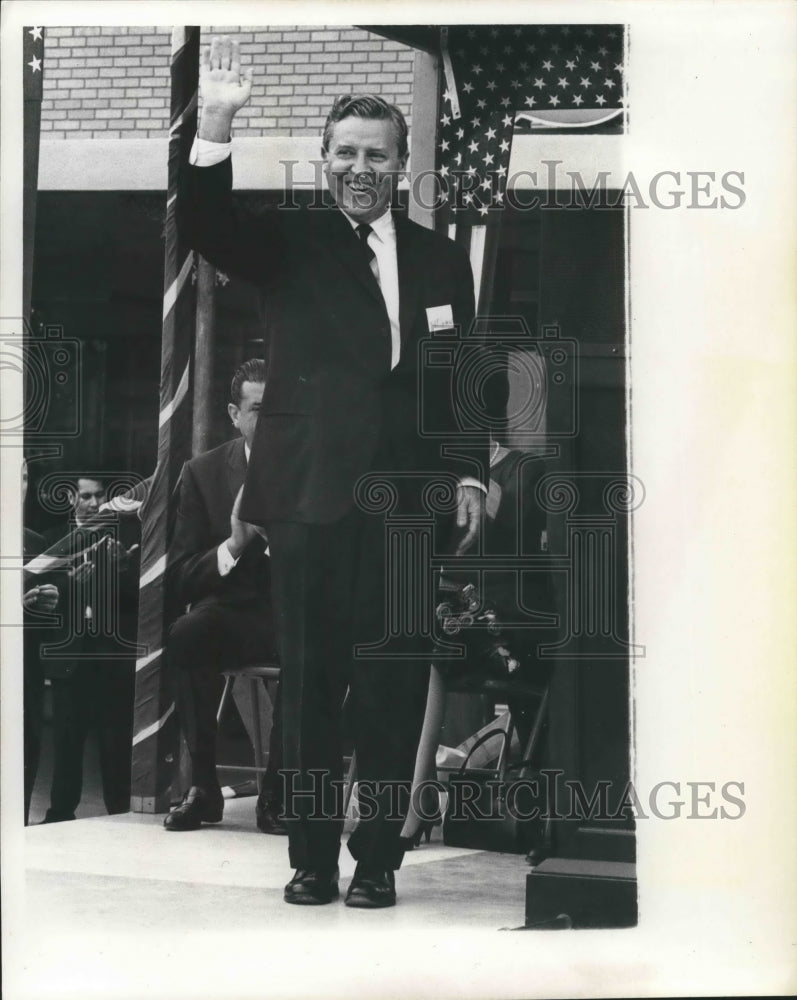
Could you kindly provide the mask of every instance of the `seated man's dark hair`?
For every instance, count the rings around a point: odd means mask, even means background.
[[[230,394],[231,402],[236,406],[240,406],[242,395],[242,386],[244,382],[261,383],[266,383],[266,369],[265,360],[258,358],[254,358],[246,361],[236,370],[231,381]]]

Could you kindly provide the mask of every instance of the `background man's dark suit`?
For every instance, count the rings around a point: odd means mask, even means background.
[[[192,245],[214,264],[261,287],[266,303],[266,359],[269,376],[254,442],[241,511],[243,520],[266,526],[271,547],[275,610],[283,671],[284,767],[301,769],[300,787],[311,787],[305,772],[318,767],[335,779],[341,774],[340,702],[349,683],[359,780],[410,780],[422,720],[429,668],[425,661],[352,660],[352,639],[378,641],[385,626],[384,531],[382,517],[367,517],[354,506],[354,488],[360,478],[373,470],[443,472],[485,480],[486,456],[441,460],[438,443],[419,436],[418,343],[429,331],[426,309],[450,305],[454,323],[467,329],[473,316],[473,282],[467,255],[458,245],[395,214],[400,303],[401,353],[399,365],[391,371],[391,334],[385,303],[356,233],[338,209],[306,211],[283,210],[252,218],[235,211],[230,160],[212,167],[189,167],[178,217]],[[338,859],[340,822],[301,819],[289,825],[292,867],[331,870]],[[384,810],[374,822],[361,822],[348,843],[352,854],[363,863],[387,870],[401,864],[400,819],[386,820]],[[425,396],[430,422],[454,430],[453,406],[448,391]]]
[[[176,688],[180,721],[192,759],[192,784],[208,789],[217,788],[216,765],[216,715],[220,690],[220,673],[223,669],[276,659],[270,593],[270,571],[263,538],[255,536],[226,577],[219,574],[217,548],[230,535],[230,517],[234,502],[247,472],[243,437],[226,443],[186,463],[181,474],[179,503],[170,555],[168,586],[182,610],[189,603],[190,609],[173,623],[168,637],[167,656]],[[280,735],[275,712],[268,772],[264,779],[264,792],[276,793]]]

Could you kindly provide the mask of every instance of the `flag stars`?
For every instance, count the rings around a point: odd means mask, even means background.
[[[486,137],[488,141],[493,139],[496,135],[496,130],[490,127],[486,132]]]
[[[461,127],[457,130],[456,135],[458,140],[462,140],[464,137],[464,131]]]
[[[441,117],[440,121],[443,126],[447,126],[451,123],[451,119],[449,115],[445,114]]]
[[[600,63],[596,61],[590,63],[590,65],[593,71],[598,72],[600,71]]]
[[[479,214],[483,216],[487,215],[488,213],[488,208],[483,205],[478,208],[478,210]]]
[[[475,64],[471,69],[472,73],[478,76],[483,72],[483,67],[479,64]]]
[[[521,82],[518,80],[513,80],[511,83],[512,88],[516,90],[521,88]]]
[[[494,154],[487,153],[483,158],[484,163],[488,166],[492,164],[494,160]]]
[[[505,138],[500,144],[499,148],[500,148],[501,152],[505,153],[509,150],[510,146],[509,142]]]
[[[479,147],[477,143],[475,141],[471,141],[471,142],[468,146],[468,148],[471,153],[475,153],[477,152]]]
[[[604,82],[604,86],[610,89],[611,90],[615,85],[614,81],[610,79],[606,79]]]
[[[565,89],[569,86],[569,82],[566,77],[562,77],[558,79],[558,85],[560,88]]]
[[[595,99],[597,104],[602,107],[606,102],[606,98],[601,94],[602,95],[598,95]]]
[[[535,97],[530,95],[525,98],[525,103],[528,107],[532,108],[536,102]]]
[[[491,91],[491,92],[495,90],[497,88],[497,84],[493,81],[489,81],[486,85],[487,89]]]
[[[623,67],[622,63],[616,63],[614,67],[614,71],[618,73],[622,73],[623,69]]]
[[[560,99],[555,95],[550,96],[550,104],[554,106],[555,107],[560,103]]]
[[[41,68],[42,60],[34,56],[33,56],[31,61],[27,65],[31,67],[33,73],[40,72]]]
[[[473,86],[470,82],[467,82],[463,84],[463,91],[468,94],[469,94],[473,91],[474,87]]]
[[[553,68],[553,63],[549,60],[547,60],[541,64],[544,71],[549,71]]]
[[[440,145],[441,150],[445,152],[449,149],[450,144],[448,140],[442,140],[439,145]]]
[[[501,99],[500,103],[504,108],[508,108],[512,103],[512,101],[510,97],[507,96]]]
[[[502,120],[504,127],[511,127],[514,123],[513,117],[510,115],[506,115]]]
[[[474,129],[480,126],[481,120],[480,118],[476,117],[471,120],[471,125]]]
[[[591,85],[591,79],[582,77],[580,81],[580,85],[585,88],[589,88]]]
[[[506,68],[505,64],[501,63],[497,63],[495,68],[498,73],[504,73]]]
[[[583,98],[581,94],[577,94],[573,96],[573,102],[576,106],[580,106],[583,102]]]
[[[598,49],[598,53],[601,57],[605,57],[608,53],[608,49],[603,46],[602,46]]]
[[[43,36],[42,35],[43,27],[32,27],[29,33],[34,41],[41,40]]]
[[[546,85],[542,78],[535,78],[533,86],[538,89],[543,89]]]
[[[567,69],[571,71],[575,69],[576,65],[576,61],[574,60],[567,60],[565,64]]]

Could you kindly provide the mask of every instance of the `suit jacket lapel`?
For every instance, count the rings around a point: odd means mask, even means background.
[[[330,209],[327,214],[329,219],[330,233],[337,248],[336,258],[380,303],[384,302],[379,285],[369,265],[364,252],[359,244],[359,238],[349,222],[339,209]]]
[[[228,472],[227,479],[227,485],[230,492],[230,510],[235,498],[245,479],[247,467],[243,438],[240,437],[230,443],[227,459]]]
[[[399,315],[402,349],[409,343],[423,283],[424,262],[418,248],[413,226],[404,217],[394,213],[394,220],[396,235],[397,261],[399,280],[399,300],[400,306]],[[406,356],[402,350],[402,357]]]

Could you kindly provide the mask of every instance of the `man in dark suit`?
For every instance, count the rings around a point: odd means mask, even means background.
[[[272,556],[272,578],[283,681],[284,767],[292,775],[287,804],[291,866],[296,870],[283,895],[287,903],[324,904],[338,897],[338,858],[342,822],[331,791],[341,775],[341,704],[348,686],[360,786],[373,789],[375,806],[367,821],[363,815],[347,845],[358,864],[346,898],[347,906],[380,907],[395,904],[394,870],[402,863],[401,814],[392,807],[395,789],[409,787],[428,683],[428,663],[418,636],[400,635],[401,657],[356,654],[357,644],[377,644],[385,632],[385,610],[395,582],[386,578],[384,520],[366,514],[354,494],[369,473],[381,472],[412,489],[399,489],[399,510],[417,510],[421,487],[412,477],[432,478],[446,472],[457,487],[457,524],[468,530],[462,546],[474,540],[482,516],[486,453],[441,457],[439,443],[419,433],[419,406],[434,427],[456,428],[451,392],[420,397],[419,342],[435,328],[469,329],[473,314],[473,281],[467,256],[458,245],[390,211],[394,187],[408,159],[407,128],[400,110],[375,96],[336,100],[323,133],[322,155],[334,207],[304,211],[291,207],[256,218],[239,212],[234,204],[228,141],[233,117],[249,98],[252,71],[241,72],[237,43],[215,39],[201,59],[202,118],[178,207],[180,224],[190,243],[215,265],[256,284],[265,298],[269,383],[253,443],[240,516],[266,528]]]
[[[241,436],[187,462],[181,474],[179,503],[170,555],[167,583],[178,605],[191,608],[173,623],[167,640],[167,661],[174,680],[181,728],[189,748],[192,770],[191,786],[182,803],[165,818],[164,825],[170,831],[196,830],[205,822],[220,822],[223,811],[223,798],[216,774],[216,714],[219,701],[221,670],[277,658],[272,623],[269,560],[264,539],[252,525],[242,522],[238,515],[247,464],[265,386],[266,370],[262,359],[251,359],[238,368],[232,380],[228,415]],[[277,695],[267,771],[256,810],[257,825],[265,833],[286,833],[278,815],[281,799],[278,771],[280,755],[279,699]]]
[[[59,580],[59,606],[64,619],[59,641],[42,645],[44,674],[51,679],[53,706],[53,749],[54,763],[49,806],[43,823],[73,820],[82,795],[84,749],[87,736],[93,730],[98,740],[104,805],[110,815],[129,811],[130,804],[134,677],[136,646],[140,523],[136,517],[109,514],[106,522],[89,527],[107,497],[105,477],[92,472],[75,478],[69,487],[74,508],[67,524],[46,532],[47,544],[53,544],[77,529],[84,529],[80,539],[75,534],[75,546],[81,550],[76,569]]]

